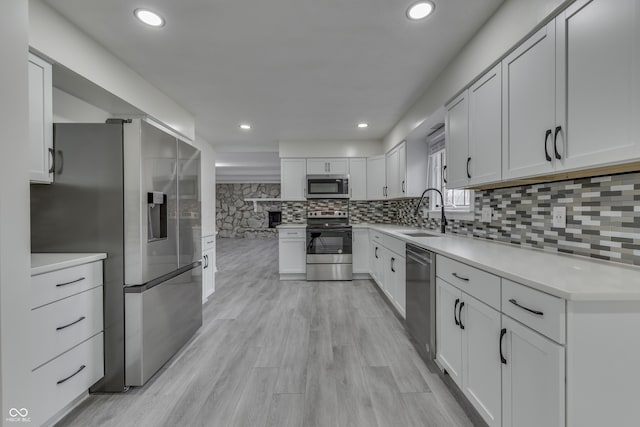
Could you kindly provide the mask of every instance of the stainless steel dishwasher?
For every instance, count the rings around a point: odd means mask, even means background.
[[[406,327],[418,352],[429,368],[435,368],[434,360],[436,355],[436,340],[435,283],[435,254],[422,248],[407,244],[406,249]]]

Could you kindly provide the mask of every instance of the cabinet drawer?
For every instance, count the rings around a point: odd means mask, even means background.
[[[437,255],[436,262],[436,275],[442,279],[455,286],[472,296],[489,305],[500,311],[500,300],[501,296],[500,289],[500,278],[494,275],[451,259]]]
[[[103,280],[102,261],[95,262],[81,265],[38,275],[32,276],[31,281],[32,288],[31,297],[31,307],[36,308],[55,301],[59,300],[95,287],[103,285]]]
[[[279,230],[279,237],[280,239],[287,238],[285,239],[292,238],[306,238],[306,229],[302,228],[298,229],[283,229]]]
[[[35,407],[29,412],[35,425],[41,425],[79,396],[85,392],[104,375],[103,348],[103,334],[102,332],[32,372],[31,378],[32,384],[31,390]]]
[[[565,300],[533,289],[502,278],[502,312],[511,317],[542,334],[561,344],[565,344]]]
[[[404,241],[390,236],[384,236],[384,241],[383,243],[386,248],[395,253],[404,257],[406,252],[406,245]]]
[[[100,286],[45,306],[32,310],[32,340],[31,365],[34,369],[103,330],[103,287]]]
[[[383,244],[383,235],[380,233],[376,231],[371,230],[370,233],[371,238],[372,242],[374,242],[381,245]]]

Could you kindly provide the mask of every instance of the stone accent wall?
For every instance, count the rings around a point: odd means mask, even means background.
[[[245,198],[280,198],[280,184],[248,184],[216,184],[216,221],[219,238],[277,238],[277,229],[268,229],[268,211],[282,211],[281,202],[257,202],[257,212],[254,212],[254,202],[245,202]]]
[[[568,253],[632,265],[640,265],[640,173],[627,173],[617,175],[578,179],[475,192],[474,217],[473,221],[448,220],[447,232],[503,242],[553,252]],[[440,231],[440,220],[438,215],[428,220],[412,215],[419,199],[405,199],[394,201],[349,202],[349,210],[352,223],[392,223]],[[306,219],[307,202],[283,205],[283,221],[295,217],[297,222],[304,223]],[[563,229],[552,227],[551,212],[553,206],[565,206],[567,210],[567,227]],[[488,223],[481,222],[482,206],[491,206],[493,210],[492,222]],[[422,202],[428,207],[428,198]]]

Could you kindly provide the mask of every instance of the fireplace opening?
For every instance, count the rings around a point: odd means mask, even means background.
[[[270,228],[274,228],[282,223],[282,215],[281,211],[272,211],[268,212],[268,227]]]

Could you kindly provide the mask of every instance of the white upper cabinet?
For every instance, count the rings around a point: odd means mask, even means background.
[[[368,200],[378,200],[386,198],[386,173],[385,168],[386,164],[385,159],[385,155],[378,156],[367,158],[367,184],[366,188]]]
[[[53,182],[54,156],[53,146],[52,91],[52,69],[50,64],[34,55],[29,53],[28,68],[29,103],[29,133],[30,155],[30,182],[49,183]]]
[[[555,39],[555,22],[552,21],[516,49],[502,61],[503,95],[503,149],[502,166],[504,179],[520,178],[554,172],[553,133],[556,126],[563,126],[556,118],[556,95],[555,74],[556,70]]]
[[[307,174],[312,175],[345,175],[349,174],[349,159],[345,158],[323,159],[309,158],[311,159],[307,159]]]
[[[445,132],[447,167],[447,188],[451,189],[464,187],[468,185],[469,181],[468,167],[470,160],[468,155],[469,149],[469,136],[468,91],[465,91],[446,106]]]
[[[470,177],[468,182],[472,185],[479,185],[499,181],[502,176],[501,172],[502,158],[502,92],[501,65],[498,64],[471,86],[468,92],[469,104],[469,133],[468,152]]]
[[[284,201],[294,201],[305,200],[306,178],[307,171],[306,170],[307,163],[305,159],[281,159],[281,199]]]
[[[400,176],[400,172],[399,168],[400,164],[399,157],[399,147],[395,147],[386,154],[386,196],[389,198],[394,198],[401,197],[401,187],[403,179]]]
[[[367,162],[366,158],[349,158],[349,175],[350,199],[355,201],[366,200],[367,198]]]
[[[567,126],[560,129],[556,140],[558,169],[567,170],[624,162],[640,157],[640,0],[578,0],[557,17],[557,53],[558,115],[566,115]]]

